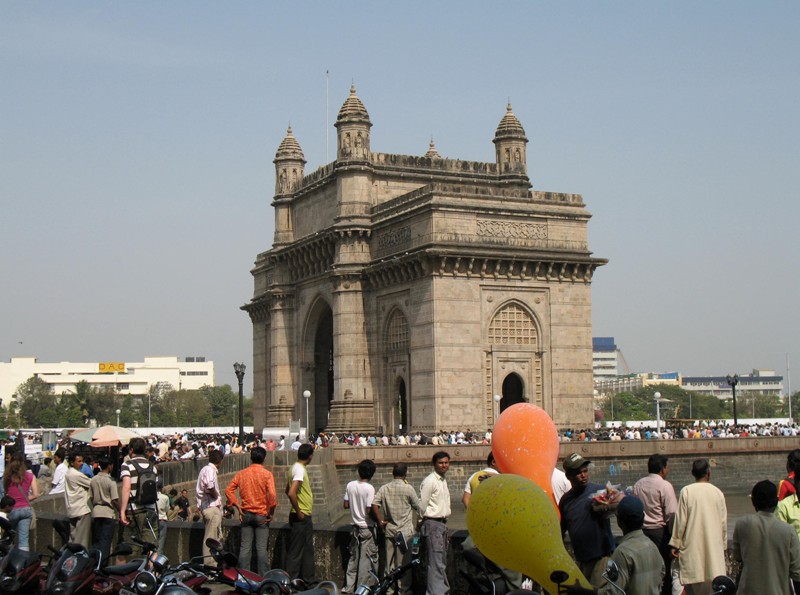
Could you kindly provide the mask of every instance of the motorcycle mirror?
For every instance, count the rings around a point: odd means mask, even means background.
[[[550,575],[550,580],[555,584],[559,585],[565,582],[569,579],[569,575],[567,572],[560,570],[555,570]]]
[[[400,549],[403,554],[408,553],[408,546],[407,541],[404,534],[399,531],[394,537],[394,545]]]
[[[205,544],[210,550],[221,550],[222,546],[221,542],[217,540],[212,538],[207,538]]]
[[[736,586],[734,582],[730,577],[723,575],[713,578],[712,585],[713,592],[722,595],[727,595],[732,594],[736,591]]]
[[[616,582],[618,580],[620,572],[619,568],[615,561],[609,559],[606,569],[607,579],[612,582]]]

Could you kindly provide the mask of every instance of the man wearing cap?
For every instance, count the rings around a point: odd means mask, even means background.
[[[619,577],[614,583],[628,595],[658,595],[665,575],[665,566],[658,548],[642,531],[645,515],[643,502],[634,496],[626,496],[619,503],[616,510],[617,523],[624,534],[611,557],[619,569]],[[619,591],[612,585],[608,583],[598,590],[599,595],[616,595]]]
[[[778,488],[772,481],[764,480],[754,485],[751,494],[751,501],[757,513],[744,516],[737,521],[734,531],[732,552],[734,558],[743,563],[737,591],[738,595],[763,594],[790,595],[793,591],[791,581],[800,581],[800,542],[794,529],[774,516],[774,511],[778,503]]]
[[[572,487],[561,499],[559,506],[561,517],[561,530],[568,533],[579,568],[586,578],[597,588],[603,586],[606,581],[602,576],[609,556],[614,550],[614,542],[607,513],[615,509],[615,503],[599,506],[593,503],[592,494],[605,489],[602,485],[589,483],[589,474],[588,469],[590,462],[578,453],[572,453],[563,461],[563,467]]]

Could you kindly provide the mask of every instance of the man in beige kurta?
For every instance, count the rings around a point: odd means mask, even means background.
[[[717,576],[726,574],[725,552],[727,547],[727,510],[723,493],[715,486],[710,483],[710,466],[706,458],[693,461],[692,472],[696,482],[685,487],[680,492],[670,545],[674,556],[680,560],[679,580],[684,586],[687,595],[707,595],[711,593],[711,581]]]

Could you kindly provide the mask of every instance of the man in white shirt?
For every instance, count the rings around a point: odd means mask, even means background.
[[[434,471],[423,480],[421,487],[420,503],[424,514],[421,531],[422,536],[427,539],[428,565],[427,586],[426,595],[447,595],[449,591],[449,585],[446,573],[446,566],[448,543],[448,536],[446,522],[451,513],[449,489],[445,477],[449,469],[450,459],[449,454],[443,451],[439,451],[433,455],[432,460]]]
[[[359,479],[349,482],[346,487],[343,506],[350,511],[353,526],[351,540],[349,548],[350,556],[347,567],[345,584],[342,593],[353,593],[359,585],[369,585],[373,582],[369,571],[377,571],[378,551],[375,529],[370,514],[375,492],[374,487],[369,483],[376,470],[375,462],[365,459],[358,466]]]
[[[493,453],[491,451],[487,458],[487,466],[483,470],[473,473],[466,482],[462,498],[462,502],[465,508],[468,508],[472,492],[480,483],[482,481],[495,474],[499,473]]]
[[[205,526],[202,548],[204,557],[210,557],[211,553],[206,543],[207,539],[212,538],[221,541],[222,507],[221,493],[218,481],[218,470],[223,458],[223,451],[215,449],[209,455],[209,463],[201,469],[196,485],[197,508],[201,512]]]
[[[64,482],[64,490],[67,516],[69,517],[71,527],[70,538],[71,543],[78,543],[89,549],[91,543],[91,508],[89,502],[90,479],[80,471],[84,461],[82,455],[72,453],[68,458],[70,465],[65,475]]]
[[[66,461],[66,453],[63,447],[56,450],[53,456],[54,462],[56,466],[51,483],[51,487],[50,494],[64,493],[65,489],[65,478],[68,468]]]

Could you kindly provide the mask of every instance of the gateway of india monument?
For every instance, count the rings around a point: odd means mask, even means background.
[[[527,171],[525,131],[509,105],[494,134],[495,163],[442,158],[432,143],[423,157],[373,151],[370,140],[371,118],[353,87],[337,115],[337,159],[306,176],[304,154],[290,127],[276,153],[275,226],[272,248],[257,255],[253,270],[254,295],[244,307],[253,324],[255,429],[286,426],[309,415],[311,431],[423,431],[490,428],[500,411],[520,401],[542,406],[560,427],[585,427],[593,423],[591,281],[595,269],[608,261],[591,256],[586,229],[590,216],[580,195],[532,190]]]

